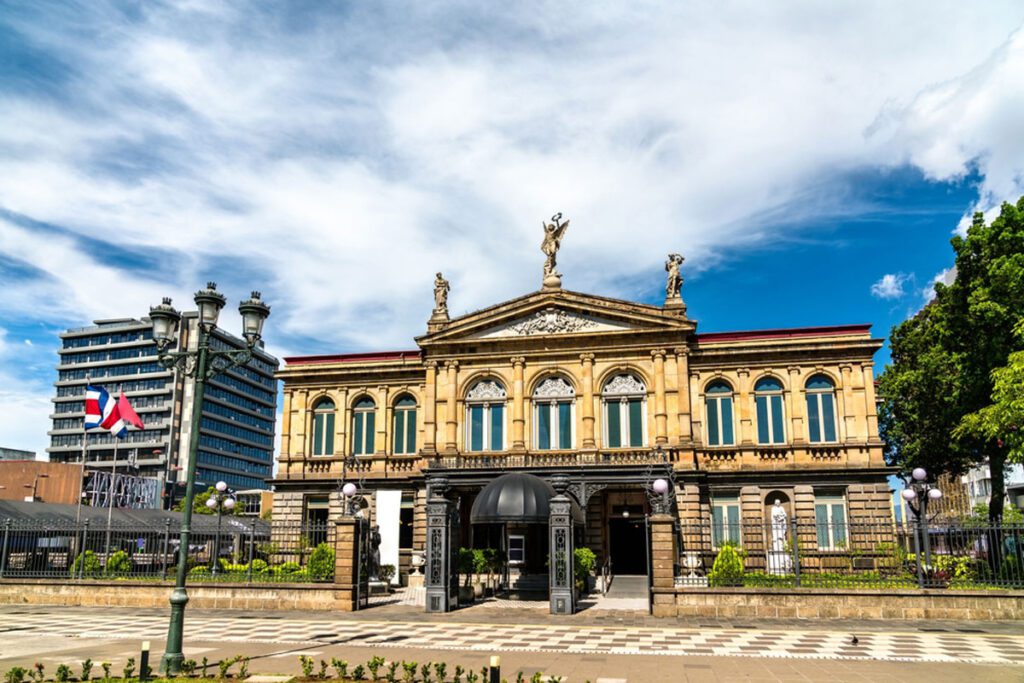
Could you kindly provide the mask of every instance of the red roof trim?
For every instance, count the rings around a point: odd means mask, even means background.
[[[364,362],[390,360],[420,359],[422,353],[418,350],[406,351],[372,352],[347,354],[334,354],[307,356],[289,357],[284,358],[287,365],[295,365]]]
[[[839,336],[855,334],[870,334],[871,324],[857,324],[853,325],[829,326],[743,331],[707,333],[698,334],[695,339],[700,343],[734,341],[764,339],[777,339],[820,336]]]

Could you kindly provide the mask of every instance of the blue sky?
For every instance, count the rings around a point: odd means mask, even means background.
[[[266,329],[269,350],[279,355],[409,348],[430,314],[433,274],[440,269],[452,283],[450,306],[457,315],[539,288],[541,221],[560,210],[572,221],[558,260],[566,288],[652,302],[661,297],[666,253],[685,254],[683,294],[702,331],[872,322],[879,337],[922,306],[933,281],[951,266],[950,238],[974,209],[988,212],[1024,193],[1024,9],[1019,2],[959,3],[587,3],[368,3],[124,2],[8,3],[0,0],[0,384],[0,445],[44,450],[59,330],[105,317],[140,316],[167,294],[183,307],[206,279],[215,279],[234,302],[256,287],[275,308]],[[233,305],[223,321],[228,330],[239,327]]]

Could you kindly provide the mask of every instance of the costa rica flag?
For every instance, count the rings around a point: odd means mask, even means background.
[[[104,388],[87,384],[86,391],[84,426],[86,430],[99,428],[104,429],[118,438],[122,438],[127,435],[127,427],[120,414],[117,401],[113,399]]]

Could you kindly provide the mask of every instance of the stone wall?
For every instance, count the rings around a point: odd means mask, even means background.
[[[163,583],[119,581],[88,581],[65,584],[44,580],[24,580],[0,579],[0,604],[75,606],[160,608],[169,608],[168,601],[173,583]],[[236,586],[191,584],[187,588],[190,608],[205,608],[259,610],[347,611],[351,608],[351,591],[329,585],[298,585]]]
[[[719,588],[715,589],[654,589],[653,612],[655,616],[670,617],[747,618],[872,619],[894,619],[1017,620],[1024,619],[1024,592],[1014,591],[891,590],[777,589]]]

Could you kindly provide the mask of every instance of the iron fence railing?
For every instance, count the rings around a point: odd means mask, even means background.
[[[179,558],[180,528],[169,521],[159,525],[107,525],[90,519],[78,524],[0,520],[0,578],[31,578],[60,580],[111,579],[173,580]],[[296,583],[333,581],[334,571],[335,526],[331,524],[269,525],[256,518],[224,517],[220,526],[205,524],[191,531],[187,559],[190,582]]]
[[[956,523],[901,524],[890,521],[835,521],[826,515],[810,520],[793,519],[781,523],[719,520],[679,523],[680,557],[677,569],[677,584],[717,587],[738,586],[754,587],[901,588],[1024,589],[1024,525],[987,526]]]

